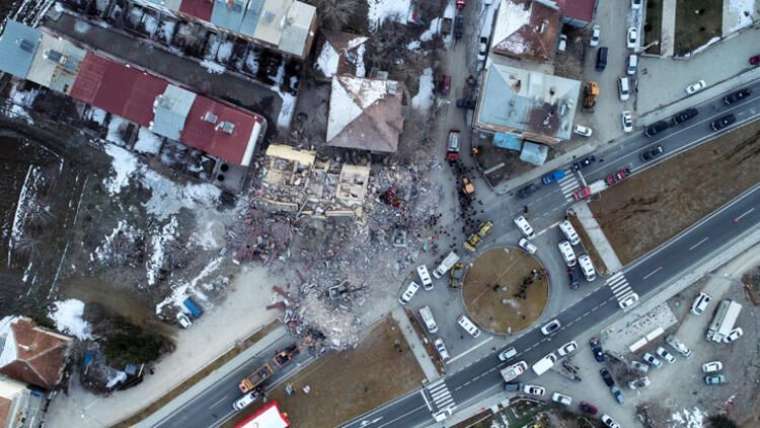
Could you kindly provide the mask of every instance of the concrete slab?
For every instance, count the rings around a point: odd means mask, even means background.
[[[578,203],[572,206],[573,211],[577,214],[577,218],[581,223],[607,268],[608,273],[612,273],[621,270],[623,266],[614,250],[604,234],[602,229],[589,208],[587,203]]]
[[[424,345],[416,333],[403,308],[397,307],[391,311],[392,318],[397,322],[402,333],[425,375],[428,381],[432,381],[440,377]]]

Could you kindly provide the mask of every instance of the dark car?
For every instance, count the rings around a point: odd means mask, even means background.
[[[755,66],[760,65],[760,55],[756,55],[749,58],[749,64]]]
[[[592,155],[591,155],[573,163],[572,167],[573,171],[577,171],[589,166],[596,161],[596,157]]]
[[[662,145],[659,144],[651,148],[643,151],[642,151],[640,155],[642,161],[647,162],[652,160],[658,157],[663,153],[664,153],[664,149]]]
[[[645,137],[652,137],[668,128],[669,124],[665,121],[659,121],[654,123],[647,127],[644,133]]]
[[[608,369],[604,368],[602,368],[601,370],[600,368],[600,373],[606,385],[611,388],[615,385],[615,382],[610,373]]]
[[[616,386],[612,386],[611,388],[611,392],[618,403],[619,404],[624,404],[624,396],[621,389],[620,388]]]
[[[568,267],[567,269],[569,284],[570,289],[576,289],[578,288],[580,283],[579,280],[580,276],[578,271],[573,267]]]
[[[596,70],[601,72],[605,69],[607,64],[607,60],[608,48],[606,47],[600,47],[597,52],[597,55],[595,67]]]
[[[689,108],[675,114],[672,118],[673,125],[677,125],[685,122],[697,116],[699,111],[695,108]]]
[[[437,89],[439,94],[443,96],[448,96],[450,92],[451,82],[451,76],[445,74],[440,76],[438,83]]]
[[[534,183],[531,183],[523,187],[516,192],[516,195],[518,199],[524,199],[528,197],[537,191],[540,187]]]
[[[579,404],[579,409],[583,412],[591,415],[595,415],[599,412],[598,411],[597,407],[590,403],[583,401],[582,400]]]
[[[710,126],[713,131],[719,131],[736,122],[736,117],[732,114],[728,114],[717,119],[712,122]]]
[[[747,88],[739,90],[728,95],[723,98],[724,104],[729,105],[737,102],[742,100],[751,95],[751,90]]]
[[[520,390],[522,386],[521,383],[515,382],[506,382],[504,386],[504,390],[507,392],[516,392]]]
[[[460,15],[459,14],[455,17],[454,26],[454,35],[456,40],[457,40],[461,39],[464,33],[464,18]]]
[[[596,337],[592,337],[589,342],[596,361],[601,363],[606,361],[606,358],[604,354],[603,349],[601,346],[599,338]]]

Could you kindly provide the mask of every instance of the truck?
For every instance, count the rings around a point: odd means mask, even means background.
[[[473,253],[482,239],[483,239],[489,234],[493,227],[493,223],[491,221],[487,221],[482,223],[477,233],[472,234],[463,245],[465,249]]]
[[[554,353],[550,353],[534,364],[533,363],[532,369],[537,376],[540,376],[553,367],[557,359],[556,355]]]
[[[270,363],[268,362],[258,368],[249,375],[242,379],[239,385],[240,391],[244,394],[249,392],[257,388],[265,381],[271,377],[274,371]]]
[[[184,307],[188,310],[187,311],[194,320],[202,316],[204,312],[202,308],[190,297],[188,297],[182,302]]]
[[[280,368],[284,366],[293,360],[300,352],[298,348],[297,344],[293,344],[275,353],[272,362],[276,368]]]
[[[546,174],[541,178],[542,184],[547,185],[556,182],[564,178],[566,174],[564,170],[558,169]]]
[[[510,382],[516,378],[524,373],[527,369],[527,364],[524,360],[519,362],[511,365],[501,370],[500,373],[502,377],[505,382]]]
[[[724,299],[720,304],[708,328],[706,336],[707,340],[709,340],[720,343],[723,343],[724,339],[733,331],[736,321],[741,311],[742,306],[734,301],[729,299]]]
[[[450,271],[450,282],[449,286],[453,288],[457,288],[461,287],[465,272],[465,267],[463,263],[458,262],[454,264]]]
[[[600,92],[598,84],[594,81],[587,81],[584,87],[583,94],[584,92],[583,104],[583,108],[588,111],[593,111],[595,106],[597,97],[598,97]]]
[[[576,200],[580,200],[585,199],[608,188],[608,184],[606,183],[604,179],[599,179],[584,187],[582,187],[573,193],[573,198]]]
[[[452,250],[443,260],[435,270],[432,275],[437,279],[439,279],[454,266],[454,264],[458,262],[460,257],[454,252]]]

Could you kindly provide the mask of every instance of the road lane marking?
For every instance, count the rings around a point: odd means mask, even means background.
[[[430,412],[431,411],[432,413],[433,409],[432,406],[428,399],[427,398],[423,388],[421,391],[420,389],[420,394],[421,394]]]
[[[653,271],[643,277],[644,281],[645,280],[652,276],[664,268],[661,266],[660,266]]]
[[[740,215],[733,220],[734,224],[735,223],[739,222],[742,218],[748,215],[754,211],[756,209],[753,207],[751,208]]]
[[[210,407],[214,407],[219,404],[223,402],[224,401],[229,400],[229,398],[225,396],[218,400],[212,403]]]
[[[454,357],[449,360],[449,364],[450,364],[462,357],[472,352],[487,343],[491,341],[495,337],[491,336],[486,339],[460,354]]]
[[[424,409],[424,406],[420,406],[413,409],[408,412],[403,414],[396,418],[380,425],[377,427],[380,428],[385,427],[390,425],[397,421],[406,417],[411,414],[423,409]]]
[[[706,237],[704,238],[695,244],[690,247],[689,246],[689,251],[691,251],[693,250],[705,242],[710,238],[708,237]]]

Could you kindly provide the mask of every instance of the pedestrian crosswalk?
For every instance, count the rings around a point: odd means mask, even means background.
[[[616,298],[619,303],[623,301],[633,294],[635,294],[628,281],[625,277],[623,272],[619,271],[611,276],[606,280],[606,283],[610,288],[613,294]]]
[[[574,201],[573,195],[574,191],[580,188],[581,185],[577,178],[571,169],[565,169],[565,175],[562,179],[558,180],[558,184],[563,194],[568,202]]]
[[[423,397],[431,413],[435,414],[445,409],[452,411],[455,406],[455,402],[445,382],[445,379],[440,379],[426,386],[422,392]]]

